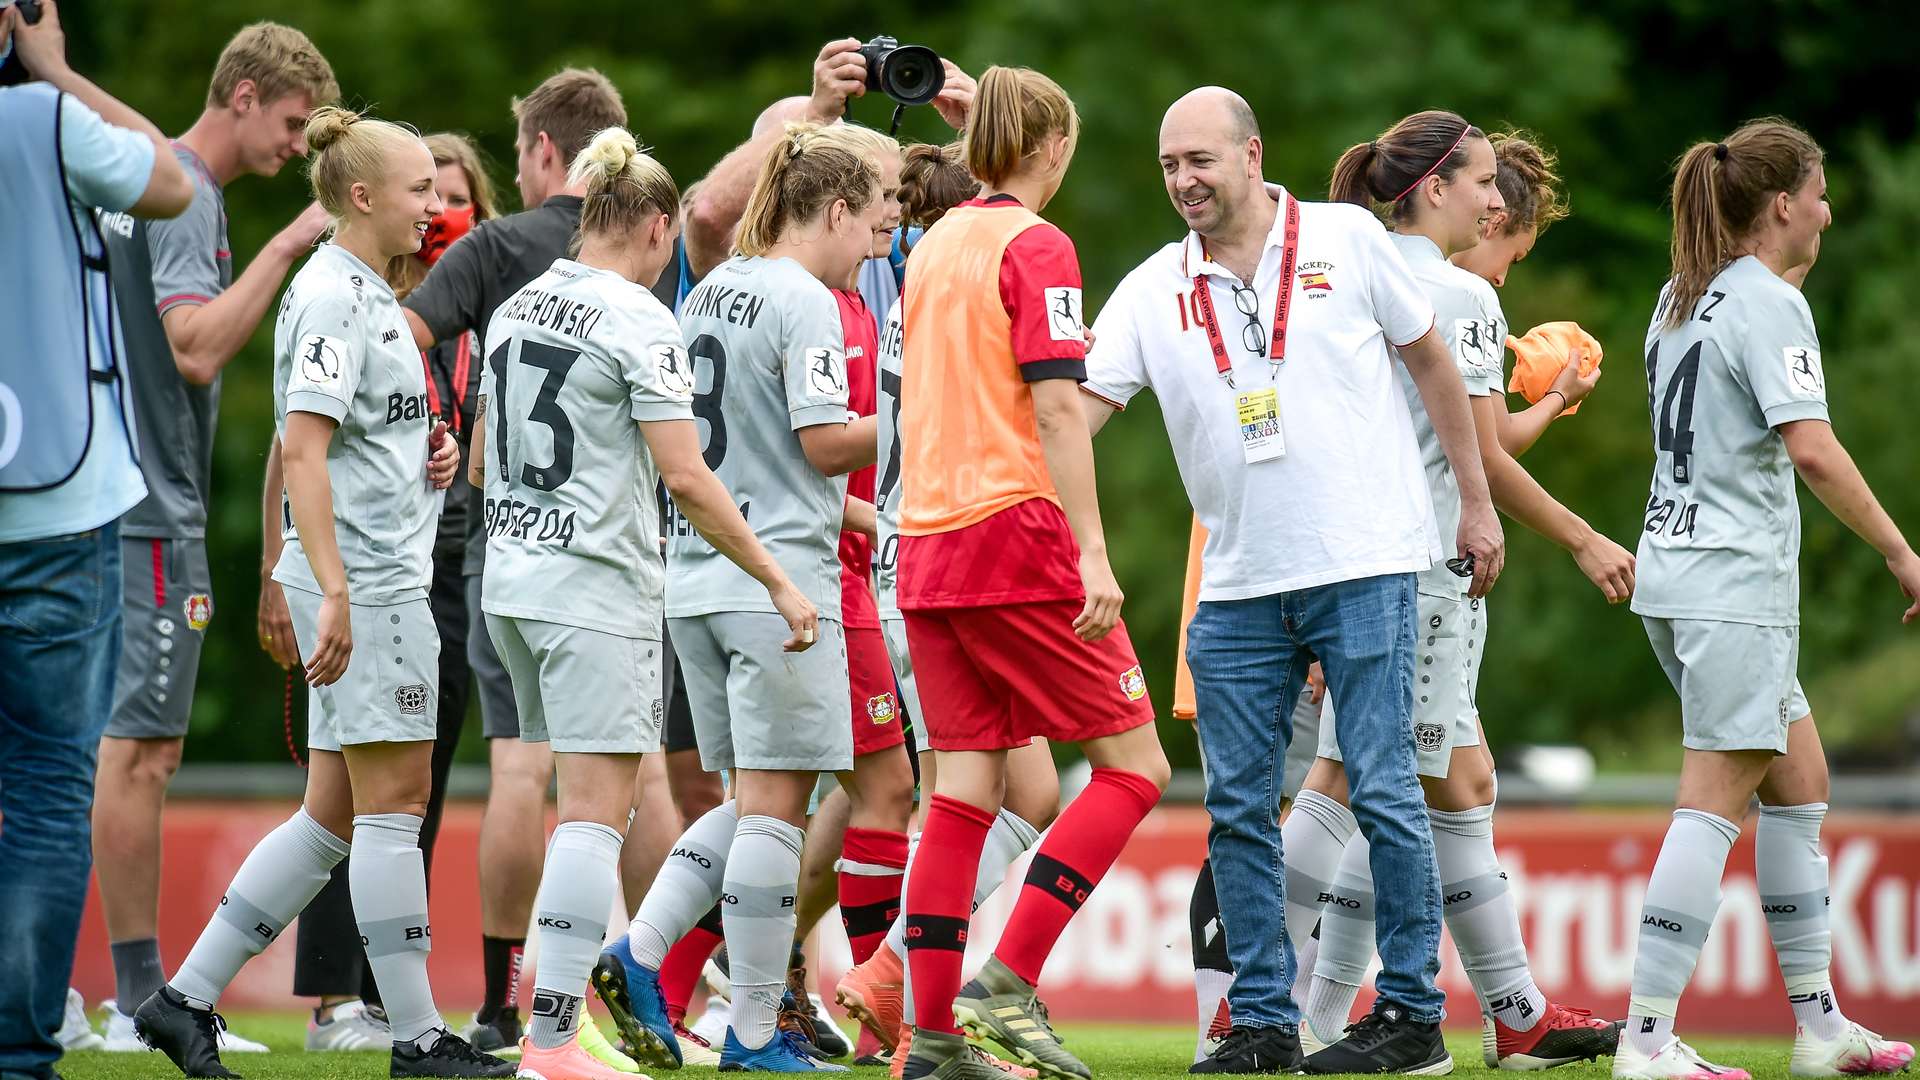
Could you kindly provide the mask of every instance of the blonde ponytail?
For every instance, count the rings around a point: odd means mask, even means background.
[[[1055,81],[1032,69],[996,66],[988,68],[978,80],[975,98],[963,139],[963,155],[969,171],[987,185],[998,186],[1024,168],[1028,159],[1039,152],[1045,139],[1058,134],[1066,136],[1069,156],[1077,144],[1079,118],[1072,100]]]
[[[409,125],[373,118],[336,106],[323,106],[313,111],[307,122],[305,136],[311,155],[308,178],[315,198],[339,227],[352,205],[352,189],[355,184],[375,185],[386,172],[388,155],[393,149],[421,142],[419,133]]]
[[[740,222],[736,248],[742,256],[765,255],[791,227],[814,220],[836,201],[844,201],[853,213],[864,211],[879,195],[882,167],[866,151],[873,144],[854,134],[834,131],[846,125],[823,126],[807,123],[789,123],[764,160]]]

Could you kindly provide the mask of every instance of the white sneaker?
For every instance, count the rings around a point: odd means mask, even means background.
[[[684,1066],[717,1067],[721,1062],[721,1056],[707,1040],[689,1030],[679,1030],[676,1034]]]
[[[104,1050],[111,1052],[145,1052],[150,1049],[135,1032],[134,1018],[119,1011],[116,1000],[108,999],[101,1006],[106,1015]],[[217,1048],[222,1054],[231,1052],[246,1053],[267,1053],[269,1048],[263,1044],[246,1039],[221,1026],[218,1032]]]
[[[114,999],[109,999],[100,1004],[104,1014],[104,1036],[102,1049],[109,1052],[146,1052],[149,1048],[137,1036],[133,1017],[120,1012]]]
[[[307,1026],[305,1048],[309,1051],[350,1051],[367,1050],[390,1051],[392,1044],[391,1031],[383,1015],[369,1008],[363,1001],[356,999],[335,1005],[321,1014],[325,1019],[310,1016]]]
[[[1743,1069],[1718,1066],[1706,1061],[1698,1052],[1677,1038],[1670,1039],[1662,1049],[1649,1057],[1634,1047],[1629,1039],[1622,1038],[1614,1058],[1612,1074],[1616,1080],[1751,1080],[1751,1075]]]
[[[1805,1077],[1829,1077],[1841,1075],[1870,1075],[1897,1072],[1906,1069],[1915,1057],[1914,1047],[1907,1043],[1885,1039],[1856,1023],[1849,1022],[1845,1031],[1833,1040],[1820,1040],[1808,1033],[1804,1026],[1797,1027],[1790,1068],[1791,1075]]]
[[[705,1010],[701,1016],[690,1028],[691,1032],[711,1044],[719,1044],[724,1040],[730,1021],[730,1003],[717,995],[708,998]]]
[[[67,994],[62,1023],[56,1035],[57,1040],[65,1050],[99,1050],[105,1046],[105,1039],[92,1028],[86,1014],[84,1000],[78,991],[70,987]]]

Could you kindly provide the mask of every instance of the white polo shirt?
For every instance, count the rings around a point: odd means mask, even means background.
[[[1120,283],[1095,322],[1085,390],[1121,408],[1143,388],[1158,396],[1181,474],[1195,511],[1210,533],[1203,555],[1201,602],[1245,599],[1378,575],[1424,571],[1443,556],[1410,414],[1388,348],[1412,343],[1433,328],[1436,312],[1378,220],[1364,208],[1341,203],[1302,203],[1285,362],[1269,382],[1270,363],[1244,345],[1246,318],[1232,302],[1237,276],[1208,259],[1197,233],[1157,251]],[[1245,392],[1273,385],[1278,395],[1286,453],[1276,460],[1246,463],[1233,393],[1219,377],[1195,297],[1194,276],[1205,276],[1237,386]],[[1253,282],[1263,337],[1271,333],[1285,235],[1284,190],[1268,185],[1281,205]]]

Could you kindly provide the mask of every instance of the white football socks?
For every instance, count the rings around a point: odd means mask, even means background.
[[[168,985],[196,1005],[211,1008],[247,960],[261,952],[327,883],[335,866],[349,854],[349,844],[321,826],[301,808],[259,842],[239,868],[213,916]],[[141,1002],[121,1002],[119,1007],[130,1014]]]
[[[1318,791],[1301,791],[1294,797],[1293,806],[1280,830],[1285,872],[1285,929],[1295,951],[1300,974],[1313,971],[1304,954],[1320,918],[1343,852],[1356,833],[1357,823],[1350,809]]]
[[[418,844],[423,820],[417,815],[395,813],[356,815],[349,864],[349,886],[355,917],[396,1043],[415,1041],[445,1026],[433,1000],[428,974],[428,956],[431,946],[424,861]]]
[[[612,828],[595,822],[569,821],[559,825],[550,842],[536,903],[537,957],[529,1037],[536,1048],[549,1049],[564,1045],[577,1035],[588,980],[606,935],[608,917],[618,885],[618,865],[623,837]]]
[[[804,832],[787,822],[770,816],[750,815],[740,819],[729,856],[723,889],[723,923],[733,990],[731,1026],[738,1042],[749,1051],[762,1048],[775,1036],[796,923],[796,899]]]
[[[1545,1012],[1546,1000],[1531,975],[1516,909],[1507,877],[1499,867],[1493,844],[1492,805],[1454,812],[1429,809],[1442,894],[1444,917],[1467,974],[1485,1007],[1504,1025],[1518,1031],[1530,1030]]]
[[[1356,833],[1346,846],[1333,877],[1330,897],[1321,914],[1319,952],[1307,999],[1306,1018],[1316,1036],[1329,1043],[1340,1038],[1375,950],[1374,898],[1369,845],[1364,836]]]
[[[727,800],[695,821],[675,843],[629,925],[628,936],[631,952],[642,965],[657,971],[670,947],[693,928],[720,898],[728,856],[738,824],[736,802]]]
[[[1706,811],[1677,808],[1650,877],[1643,908],[1632,975],[1628,1022],[1624,1034],[1638,1050],[1650,1056],[1663,1048],[1670,1035],[1679,999],[1690,980],[1722,898],[1721,882],[1727,856],[1741,829],[1734,823]]]
[[[1820,832],[1828,804],[1812,803],[1792,806],[1761,806],[1756,833],[1756,870],[1762,907],[1797,1024],[1819,1039],[1830,1040],[1846,1031],[1847,1020],[1838,1006],[1830,981],[1831,943],[1829,924],[1829,866],[1820,844]]]

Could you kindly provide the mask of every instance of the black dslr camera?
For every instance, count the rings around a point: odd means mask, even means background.
[[[858,50],[867,62],[866,83],[868,90],[880,92],[903,106],[923,105],[932,101],[943,90],[945,78],[943,66],[938,55],[928,47],[916,45],[903,46],[892,36],[878,35]]]

